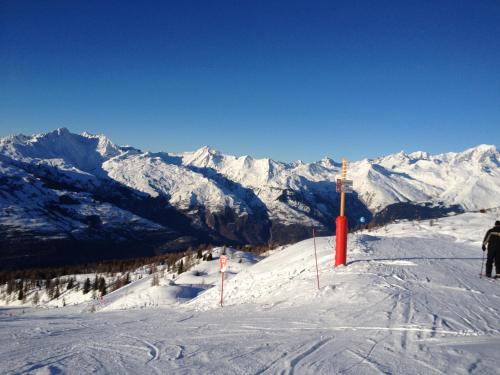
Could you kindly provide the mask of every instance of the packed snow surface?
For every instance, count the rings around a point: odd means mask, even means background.
[[[318,374],[498,374],[500,343],[500,301],[499,282],[479,277],[482,261],[481,242],[484,232],[491,227],[498,213],[470,213],[431,221],[398,223],[376,230],[359,232],[349,236],[348,267],[332,268],[334,239],[327,237],[306,240],[276,252],[254,265],[248,264],[226,281],[224,287],[224,308],[220,306],[220,282],[217,276],[209,280],[216,286],[182,302],[149,308],[88,312],[88,304],[55,309],[22,309],[5,308],[0,311],[0,372],[8,374],[168,373],[183,374],[273,374],[277,373]],[[126,287],[129,294],[150,292],[159,287],[148,287],[146,283],[135,282]],[[319,290],[317,285],[314,243],[316,243],[319,274]],[[102,303],[110,307],[114,303],[111,296]],[[186,274],[184,282],[191,283],[193,275]],[[229,265],[240,264],[236,257]]]

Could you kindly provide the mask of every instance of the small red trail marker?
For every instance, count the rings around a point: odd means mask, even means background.
[[[227,256],[225,255],[221,255],[220,258],[220,270],[222,273],[226,272],[227,268]]]
[[[224,283],[224,279],[225,273],[227,269],[227,256],[223,255],[220,255],[220,262],[221,282],[221,291],[220,304],[222,308],[223,306],[223,297]]]

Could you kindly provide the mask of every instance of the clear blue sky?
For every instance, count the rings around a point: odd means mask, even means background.
[[[130,144],[145,150],[186,151],[206,145],[237,155],[267,156],[286,161],[299,159],[313,161],[324,157],[359,159],[400,151],[426,150],[432,152],[458,151],[482,143],[499,145],[500,123],[500,0],[454,1],[253,1],[6,1],[0,0],[0,135],[43,132],[64,126],[75,132],[105,133],[117,144]]]

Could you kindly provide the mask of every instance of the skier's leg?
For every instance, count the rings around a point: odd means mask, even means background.
[[[492,272],[493,262],[495,258],[495,254],[493,250],[494,249],[488,249],[487,259],[486,264],[486,275],[487,277],[491,277]]]
[[[500,252],[497,250],[494,255],[495,257],[495,268],[497,278],[499,275],[500,277]]]

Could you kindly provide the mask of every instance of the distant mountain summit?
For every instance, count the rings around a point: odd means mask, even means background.
[[[0,259],[8,265],[38,265],[144,255],[183,249],[202,243],[233,244],[252,244],[293,242],[309,236],[313,226],[322,234],[332,234],[334,219],[339,211],[339,197],[335,190],[335,181],[340,172],[340,164],[327,157],[315,163],[285,163],[268,159],[226,155],[209,147],[179,154],[163,152],[153,153],[116,145],[103,135],[75,134],[63,128],[48,133],[30,136],[18,135],[0,139]],[[346,208],[351,228],[357,226],[362,216],[368,221],[384,222],[400,218],[421,218],[442,216],[452,211],[459,212],[500,206],[500,156],[496,146],[481,145],[461,152],[432,155],[425,152],[401,153],[349,163],[348,177],[353,180],[355,193],[348,195]]]

